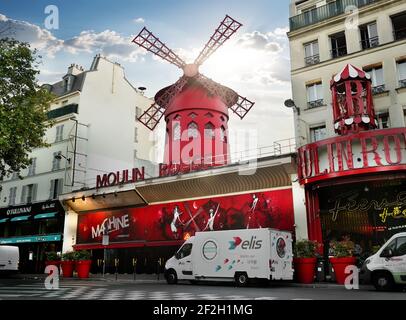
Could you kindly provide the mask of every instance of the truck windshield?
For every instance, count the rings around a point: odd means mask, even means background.
[[[191,253],[192,248],[192,244],[190,243],[188,244],[186,244],[177,252],[176,257],[178,259],[182,259],[190,255]]]

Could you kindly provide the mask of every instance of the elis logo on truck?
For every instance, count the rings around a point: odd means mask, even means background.
[[[258,240],[257,241],[256,236],[252,236],[250,240],[244,240],[244,241],[239,237],[233,237],[234,240],[229,242],[230,245],[229,250],[232,250],[236,249],[241,243],[241,249],[247,250],[252,249],[260,249],[262,245],[262,240]]]

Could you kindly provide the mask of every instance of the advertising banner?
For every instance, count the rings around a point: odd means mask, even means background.
[[[80,214],[78,219],[77,244],[93,243],[102,244],[103,235],[109,235],[110,243],[134,241],[149,241],[182,240],[198,231],[204,231],[259,228],[272,228],[293,231],[294,220],[292,196],[291,189],[269,191],[201,199],[153,205],[140,208],[130,208],[112,211],[101,211],[93,213]]]

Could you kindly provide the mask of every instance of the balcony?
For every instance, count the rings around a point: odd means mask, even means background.
[[[300,14],[290,18],[290,31],[293,31],[328,19],[345,13],[346,7],[351,6],[355,6],[359,8],[363,7],[370,4],[382,1],[383,0],[338,0]]]
[[[305,57],[305,65],[307,66],[317,64],[320,62],[320,57],[318,54],[316,55]]]
[[[383,84],[384,85],[380,85],[373,87],[372,86],[372,91],[373,95],[376,95],[387,92],[385,90],[385,85]]]
[[[307,103],[307,108],[310,109],[311,109],[323,106],[324,104],[324,100],[322,99],[318,99],[320,100],[311,101]]]
[[[399,88],[406,88],[406,79],[401,79],[403,80],[399,80]]]
[[[78,104],[70,104],[65,106],[49,111],[47,115],[47,116],[49,120],[57,118],[71,113],[78,113]]]
[[[364,39],[366,40],[361,40],[361,46],[363,50],[376,47],[379,46],[379,37],[372,37],[374,38]]]
[[[347,55],[347,47],[345,46],[341,46],[343,47],[338,47],[330,51],[331,55],[332,60],[333,59],[341,57]]]
[[[406,28],[402,28],[404,29],[398,29],[393,31],[393,36],[395,41],[397,41],[401,40],[406,39]]]

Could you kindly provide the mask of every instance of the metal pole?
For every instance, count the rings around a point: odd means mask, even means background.
[[[105,273],[106,257],[106,246],[104,246],[104,251],[103,266],[103,278],[105,278]]]
[[[70,119],[76,122],[75,131],[74,151],[73,158],[73,163],[72,180],[72,187],[74,187],[75,172],[76,158],[77,139],[78,129],[78,121],[79,120],[71,118],[73,119]]]

